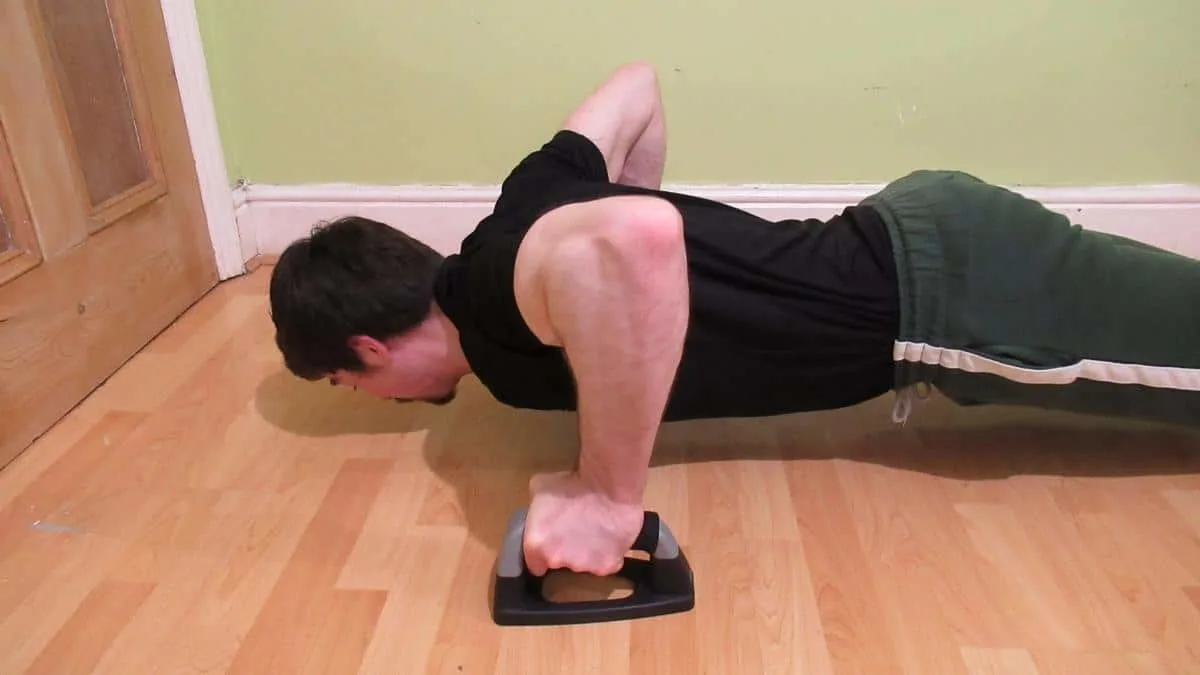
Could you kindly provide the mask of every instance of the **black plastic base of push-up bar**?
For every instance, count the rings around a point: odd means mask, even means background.
[[[523,536],[527,508],[515,512],[510,520],[497,562],[492,612],[494,621],[499,625],[561,625],[637,619],[688,611],[694,608],[695,600],[693,576],[690,565],[671,532],[655,512],[645,511],[642,529],[632,548],[650,555],[649,561],[626,557],[623,567],[617,574],[631,582],[634,591],[628,597],[593,601],[555,602],[544,598],[543,578],[531,574],[525,566],[523,552]]]

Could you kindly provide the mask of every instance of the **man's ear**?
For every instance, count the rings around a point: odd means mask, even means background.
[[[385,343],[369,336],[357,335],[349,338],[349,345],[355,352],[364,365],[368,368],[382,367],[390,361],[389,349]]]

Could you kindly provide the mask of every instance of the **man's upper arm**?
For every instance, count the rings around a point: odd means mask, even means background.
[[[673,205],[661,198],[638,195],[609,198],[587,204],[569,221],[550,223],[533,235],[543,249],[528,248],[518,256],[519,277],[528,285],[518,290],[518,302],[535,332],[547,343],[561,345],[576,389],[580,451],[576,471],[586,486],[616,503],[635,504],[642,500],[649,460],[681,358],[690,311],[687,268],[681,215]]]

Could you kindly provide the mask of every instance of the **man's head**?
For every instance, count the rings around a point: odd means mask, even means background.
[[[384,398],[444,403],[453,398],[458,380],[469,371],[457,341],[457,332],[433,301],[433,284],[443,257],[425,244],[385,224],[362,217],[347,217],[315,227],[310,236],[291,244],[280,257],[272,274],[269,293],[272,319],[276,329],[276,343],[290,372],[307,380],[327,379]]]

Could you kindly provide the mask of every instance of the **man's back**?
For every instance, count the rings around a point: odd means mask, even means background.
[[[686,195],[615,184],[608,179],[602,155],[589,139],[572,131],[560,131],[550,142],[524,159],[505,181],[494,211],[464,242],[461,253],[448,258],[436,287],[438,304],[460,331],[462,346],[477,376],[500,401],[514,406],[541,409],[574,409],[575,399],[571,372],[560,349],[543,346],[524,323],[513,295],[513,274],[517,250],[526,231],[539,217],[557,206],[621,195],[652,195],[671,202],[682,214],[689,272],[690,321],[682,358],[664,416],[666,421],[705,417],[755,416],[851,405],[887,392],[893,381],[892,351],[898,328],[898,302],[892,249],[882,221],[870,209],[853,206],[829,221],[768,221],[730,206]]]

